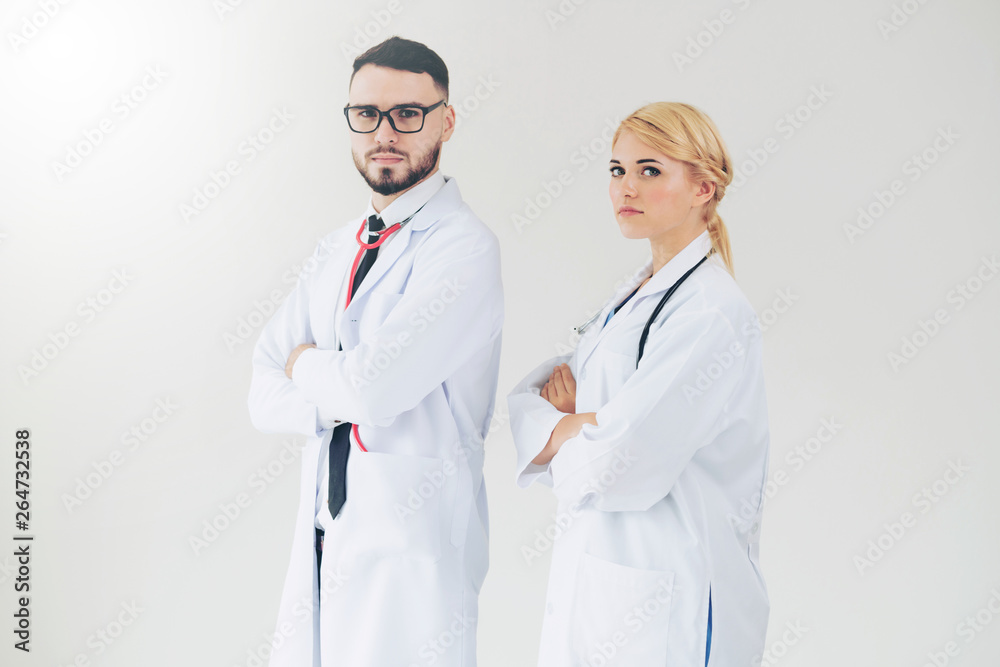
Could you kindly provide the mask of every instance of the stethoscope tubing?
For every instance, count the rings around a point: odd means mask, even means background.
[[[375,242],[369,243],[362,241],[361,237],[365,230],[367,220],[363,219],[356,235],[356,239],[359,246],[359,250],[352,264],[349,279],[345,304],[345,310],[352,300],[354,282],[360,262],[366,251],[375,249],[382,245],[389,237],[393,233],[398,230],[414,216],[410,217],[383,230],[368,233],[378,234],[378,238]],[[360,438],[358,424],[352,424],[352,433],[361,451],[367,451]]]
[[[641,335],[638,347],[636,362],[636,369],[643,355],[645,344],[652,324],[660,313],[671,296],[686,279],[710,256],[706,255],[696,264],[678,279],[667,291],[662,297],[647,320]]]

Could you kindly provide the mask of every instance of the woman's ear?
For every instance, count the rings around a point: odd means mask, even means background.
[[[714,196],[716,187],[714,182],[708,181],[702,181],[695,193],[695,197],[694,201],[695,205],[701,205],[710,201]]]

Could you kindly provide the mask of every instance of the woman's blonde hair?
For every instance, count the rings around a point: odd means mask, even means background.
[[[631,132],[643,143],[663,154],[686,164],[688,179],[694,183],[708,181],[715,185],[714,197],[705,204],[704,219],[708,224],[713,250],[719,254],[730,273],[733,274],[732,254],[727,230],[716,209],[733,177],[731,158],[716,126],[706,114],[691,105],[674,102],[656,102],[641,107],[621,122],[613,137],[612,148],[624,132]]]

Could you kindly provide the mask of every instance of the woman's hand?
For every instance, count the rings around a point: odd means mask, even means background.
[[[576,384],[568,364],[562,364],[555,367],[548,380],[541,390],[540,395],[547,400],[560,411],[569,414],[574,414],[576,410],[575,402],[576,392]]]
[[[555,455],[565,442],[579,434],[584,424],[598,425],[595,412],[591,412],[576,414],[569,414],[565,416],[557,423],[544,448],[531,462],[537,465],[546,465]]]

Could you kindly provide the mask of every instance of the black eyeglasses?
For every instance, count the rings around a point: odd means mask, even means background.
[[[387,118],[394,131],[401,133],[416,133],[422,130],[426,114],[445,104],[445,99],[426,107],[411,105],[402,105],[383,111],[371,105],[353,106],[345,106],[344,112],[351,130],[357,133],[371,133],[377,130],[383,118]]]

